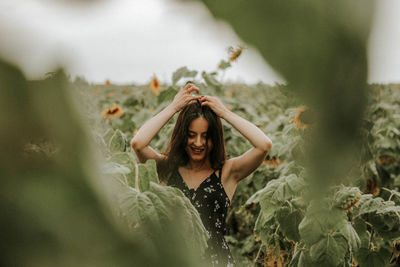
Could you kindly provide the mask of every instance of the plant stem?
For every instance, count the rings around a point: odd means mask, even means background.
[[[260,245],[260,247],[257,253],[256,257],[253,262],[253,267],[255,267],[258,259],[260,255],[261,251],[263,247],[263,245]]]

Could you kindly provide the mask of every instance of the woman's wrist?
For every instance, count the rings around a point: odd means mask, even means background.
[[[175,113],[179,112],[178,108],[174,105],[172,103],[168,105],[165,109],[167,111],[171,113],[171,118]]]
[[[221,118],[224,119],[224,120],[229,122],[229,117],[231,117],[234,113],[227,108],[226,109],[222,114]]]

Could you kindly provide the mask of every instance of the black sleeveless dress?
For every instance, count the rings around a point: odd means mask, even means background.
[[[198,211],[202,221],[206,229],[210,235],[210,239],[208,241],[208,246],[205,257],[205,260],[210,263],[210,266],[227,266],[231,267],[235,266],[235,262],[233,258],[224,236],[226,232],[226,224],[225,222],[229,206],[230,206],[230,201],[224,189],[220,179],[221,173],[221,169],[219,169],[219,175],[217,176],[215,171],[200,184],[197,189],[189,189],[187,185],[181,176],[178,170],[175,170],[168,181],[168,185],[178,188],[188,197],[193,205]]]

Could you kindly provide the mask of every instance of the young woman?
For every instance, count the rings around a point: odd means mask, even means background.
[[[157,167],[161,182],[166,185],[174,186],[181,189],[185,195],[189,198],[198,211],[205,226],[210,235],[207,258],[215,266],[234,266],[235,263],[233,259],[224,237],[226,230],[225,221],[228,209],[236,188],[239,181],[251,174],[262,163],[272,146],[271,140],[258,128],[253,124],[228,110],[217,97],[193,95],[193,92],[199,93],[199,89],[193,83],[181,88],[170,105],[145,123],[139,130],[130,143],[141,163],[153,158],[157,163]],[[242,155],[231,159],[226,159],[225,146],[222,123],[220,118],[224,119],[240,132],[243,136],[249,140],[253,147]],[[166,152],[160,153],[151,148],[149,144],[153,138],[176,112],[180,112]]]

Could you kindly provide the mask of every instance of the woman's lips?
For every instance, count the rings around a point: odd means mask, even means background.
[[[204,148],[200,149],[195,148],[191,147],[192,152],[195,154],[201,154],[204,150]]]

